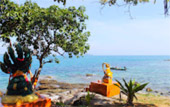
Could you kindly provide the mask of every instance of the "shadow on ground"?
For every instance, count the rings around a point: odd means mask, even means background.
[[[111,105],[104,105],[104,107],[159,107],[153,104],[147,104],[135,103],[134,106],[128,106],[124,104],[119,103],[115,103]],[[103,105],[96,105],[98,106],[94,106],[97,107],[103,107]]]

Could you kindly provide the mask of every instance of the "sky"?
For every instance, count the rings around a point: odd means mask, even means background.
[[[170,16],[165,18],[164,14],[163,5],[163,0],[157,0],[155,5],[152,0],[150,3],[143,3],[136,6],[131,6],[130,11],[131,11],[132,19],[128,12],[128,6],[102,6],[99,2],[99,0],[67,0],[66,6],[57,3],[52,0],[31,0],[34,2],[38,3],[39,6],[44,7],[48,7],[55,4],[63,8],[66,8],[70,6],[74,6],[78,7],[83,5],[87,8],[85,13],[89,16],[89,20],[86,21],[87,31],[92,32],[88,42],[90,45],[90,49],[87,54],[94,55],[170,55]],[[25,0],[11,0],[19,4],[23,4]],[[0,47],[0,54],[4,53],[5,49],[4,47]]]

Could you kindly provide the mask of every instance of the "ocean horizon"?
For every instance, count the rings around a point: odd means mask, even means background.
[[[40,76],[44,76],[46,75],[54,77],[57,81],[72,83],[89,83],[93,81],[101,80],[104,74],[103,75],[102,67],[102,63],[105,62],[109,63],[111,66],[116,67],[122,67],[123,69],[124,65],[127,69],[127,71],[119,71],[111,70],[113,73],[113,80],[117,79],[121,81],[123,77],[127,80],[132,79],[136,80],[138,82],[145,83],[149,83],[147,87],[149,87],[154,90],[164,92],[170,92],[170,61],[165,61],[169,59],[170,59],[169,55],[163,56],[165,55],[114,55],[110,56],[88,55],[83,56],[85,57],[75,58],[76,57],[70,58],[66,58],[59,56],[58,57],[60,61],[59,65],[55,63],[45,64],[40,75]],[[8,84],[9,75],[4,73],[0,70],[0,90],[6,90],[6,88]],[[32,74],[37,68],[38,70],[39,63],[35,56],[34,58],[33,56],[33,60],[31,68]],[[92,74],[94,75],[90,77],[86,77],[86,74]],[[0,61],[3,61],[3,57],[4,56],[0,55]],[[50,57],[46,58],[50,60]]]

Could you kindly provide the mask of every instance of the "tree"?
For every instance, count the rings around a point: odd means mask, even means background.
[[[139,3],[145,3],[151,1],[149,0],[124,0],[122,1],[126,4],[124,5],[134,5],[135,6]],[[110,6],[117,5],[121,6],[118,4],[118,1],[121,2],[118,0],[99,0],[102,5],[104,5],[108,4]],[[164,6],[164,14],[167,15],[168,15],[168,9],[169,11],[168,3],[168,1],[170,5],[170,0],[163,0]],[[63,2],[64,6],[66,4],[66,0],[53,0],[58,2],[60,2],[58,3]],[[154,0],[154,3],[156,3],[156,0]]]
[[[124,0],[125,4],[126,5],[130,5],[128,6],[132,5],[136,6],[137,4],[142,3],[146,3],[151,1],[149,0]],[[108,4],[109,6],[116,5],[121,6],[118,4],[118,0],[100,0],[101,4],[104,5]],[[168,6],[168,1],[170,4],[170,0],[163,0],[164,6],[164,14],[167,15],[168,15],[168,11],[169,7]],[[154,3],[156,3],[156,0],[154,0]],[[120,1],[119,0],[119,2],[120,2]]]
[[[18,22],[19,24],[18,14],[19,10],[18,12],[18,5],[13,2],[11,2],[8,0],[0,0],[0,36],[1,34],[0,38],[4,40],[3,41],[9,42],[9,40],[6,35],[8,35],[13,36],[13,32],[16,27],[17,29]]]
[[[135,95],[138,91],[143,90],[148,83],[140,84],[134,81],[130,80],[128,84],[123,78],[124,85],[122,85],[122,83],[117,80],[116,80],[119,84],[120,85],[114,84],[117,86],[121,89],[121,93],[127,96],[127,105],[133,106],[134,104],[133,103],[133,99],[136,98],[137,99],[136,95]]]
[[[66,0],[53,0],[58,2],[60,2],[58,3],[62,2],[64,6],[66,4]]]
[[[44,64],[49,63],[53,60],[58,63],[57,55],[64,55],[64,53],[67,53],[70,58],[74,55],[78,57],[81,56],[86,53],[89,49],[89,45],[87,43],[89,35],[90,37],[90,32],[85,32],[86,27],[85,22],[88,18],[88,16],[84,14],[85,10],[85,7],[79,7],[77,10],[75,7],[71,7],[63,9],[55,5],[51,6],[48,8],[41,8],[35,3],[33,3],[29,1],[28,1],[23,4],[25,5],[18,6],[17,11],[17,18],[13,20],[15,21],[17,20],[16,26],[17,27],[13,28],[12,34],[17,37],[16,38],[17,40],[22,46],[27,47],[32,50],[32,53],[36,56],[40,63],[39,68],[36,74],[37,79],[39,75]],[[11,31],[6,30],[5,34],[4,31],[2,28],[10,28],[10,26],[0,26],[2,38],[10,37]],[[55,58],[48,60],[44,59],[51,55]],[[5,20],[1,19],[0,20],[2,20],[5,24]],[[3,10],[7,12],[9,11],[7,10]],[[5,18],[5,16],[7,14],[3,14]]]

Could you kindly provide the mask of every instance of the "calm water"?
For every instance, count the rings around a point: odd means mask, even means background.
[[[59,81],[67,82],[72,83],[90,83],[90,81],[97,81],[97,80],[102,78],[103,74],[102,67],[102,63],[104,62],[108,62],[112,66],[122,67],[126,66],[127,67],[127,71],[113,71],[113,79],[116,79],[121,80],[121,78],[129,79],[131,78],[137,80],[135,81],[146,83],[144,82],[149,82],[149,83],[148,87],[152,87],[152,89],[160,91],[166,92],[170,91],[170,61],[165,61],[166,59],[170,59],[170,56],[84,56],[86,57],[78,58],[73,58],[71,59],[67,58],[59,57],[60,61],[60,64],[50,63],[52,64],[46,64],[43,69],[41,75],[49,75],[54,77]],[[0,90],[4,90],[6,88],[8,81],[9,75],[6,74],[0,71]],[[38,68],[39,64],[35,57],[33,57],[33,61],[31,70],[34,71]],[[92,77],[88,77],[84,76],[88,73],[96,75]],[[1,54],[0,59],[2,62],[2,56]]]

